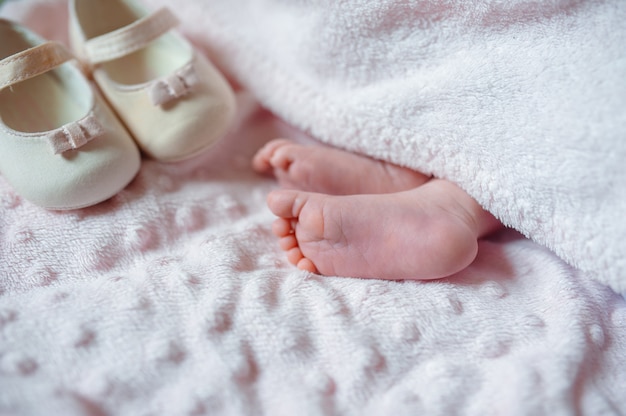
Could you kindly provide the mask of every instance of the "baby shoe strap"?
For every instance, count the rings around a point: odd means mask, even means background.
[[[0,61],[0,90],[17,83],[47,72],[74,58],[67,49],[60,43],[53,41],[49,41],[29,49],[23,51],[8,57]]]
[[[151,42],[179,24],[178,19],[166,8],[161,8],[155,12],[134,22],[129,25],[103,35],[88,40],[85,44],[85,50],[88,58],[91,64],[96,64],[113,60],[125,56],[143,48]]]

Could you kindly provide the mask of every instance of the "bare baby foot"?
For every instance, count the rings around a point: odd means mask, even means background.
[[[327,146],[310,146],[302,145],[286,139],[277,139],[270,142],[257,152],[252,161],[253,168],[258,172],[273,174],[284,188],[295,189],[337,195],[391,193],[411,189],[427,182],[429,177],[413,170]]]
[[[279,244],[287,253],[288,260],[299,268],[324,275],[369,278],[396,279],[433,279],[451,275],[467,267],[476,257],[478,246],[477,239],[500,226],[499,222],[484,210],[466,193],[451,183],[440,180],[433,180],[423,186],[399,193],[380,195],[333,196],[289,190],[275,191],[268,196],[268,206],[279,217],[273,225],[273,232],[280,238]]]

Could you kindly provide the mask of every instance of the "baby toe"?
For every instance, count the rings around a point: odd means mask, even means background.
[[[284,251],[287,251],[293,248],[298,246],[298,243],[296,238],[295,235],[288,235],[288,236],[280,238],[279,243],[280,248]]]
[[[283,218],[277,218],[272,225],[272,231],[275,236],[280,237],[286,237],[293,233],[292,224],[291,226],[291,221]]]
[[[287,258],[290,263],[297,266],[298,264],[304,257],[299,247],[295,247],[287,251]]]
[[[300,193],[296,191],[286,190],[271,191],[267,198],[267,203],[269,208],[276,216],[284,218],[297,218],[300,210],[306,199],[304,197],[299,203],[299,197]]]
[[[275,149],[273,153],[269,159],[269,163],[276,169],[287,171],[294,160],[294,156],[292,151],[293,145],[285,143],[281,146]]]
[[[316,267],[310,259],[304,257],[300,259],[296,265],[298,269],[306,271],[313,273],[318,273],[318,271]]]

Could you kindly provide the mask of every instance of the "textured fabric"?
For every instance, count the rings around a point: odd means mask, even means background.
[[[626,81],[626,2],[622,0],[511,0],[423,0],[410,2],[381,0],[316,1],[295,3],[278,0],[213,0],[188,2],[179,12],[190,34],[207,40],[225,67],[277,114],[328,143],[453,180],[499,219],[552,250],[570,264],[589,272],[618,291],[626,291],[626,186]]]
[[[391,415],[614,415],[626,413],[626,300],[585,272],[572,268],[547,248],[509,229],[480,243],[478,259],[467,270],[446,280],[427,282],[398,282],[321,277],[298,271],[286,262],[270,230],[273,217],[265,206],[266,193],[277,185],[274,181],[254,174],[249,167],[250,158],[263,143],[274,137],[308,138],[258,106],[249,92],[238,92],[238,117],[234,131],[210,152],[183,163],[165,165],[145,160],[136,181],[110,201],[92,208],[64,213],[46,212],[20,199],[0,176],[0,413],[15,415],[292,415],[384,416]],[[48,23],[66,19],[64,2],[32,3],[10,2],[3,11],[61,39],[64,29]],[[228,34],[206,23],[216,14],[193,0],[177,3],[177,13],[198,46],[216,44]],[[257,74],[262,75],[265,62],[259,61]],[[282,2],[295,7],[309,2]]]

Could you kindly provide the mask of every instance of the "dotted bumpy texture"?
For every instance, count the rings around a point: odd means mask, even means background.
[[[274,183],[253,173],[247,165],[253,150],[272,136],[289,134],[281,123],[263,111],[251,111],[238,130],[210,154],[182,164],[166,165],[146,161],[137,179],[113,199],[95,207],[69,212],[48,212],[20,199],[0,177],[0,414],[21,415],[374,415],[607,414],[626,409],[624,390],[626,371],[626,305],[623,298],[570,268],[549,251],[510,232],[499,240],[481,242],[479,258],[471,267],[453,278],[429,283],[325,278],[301,272],[286,264],[269,229],[273,218],[263,202]]]
[[[609,415],[626,413],[626,304],[624,298],[567,265],[548,250],[510,231],[481,243],[477,262],[453,278],[430,282],[398,282],[321,277],[298,271],[285,262],[270,229],[273,218],[265,206],[265,196],[275,182],[255,175],[249,168],[250,157],[265,140],[297,134],[240,94],[240,119],[234,132],[209,153],[184,163],[168,165],[145,161],[137,178],[117,196],[98,206],[70,212],[46,212],[19,198],[0,175],[0,415],[138,415],[142,416],[219,415],[342,415],[353,416],[420,415]]]

